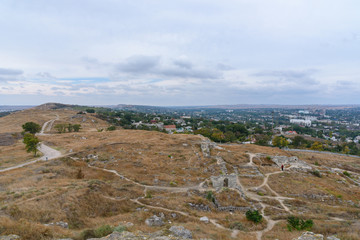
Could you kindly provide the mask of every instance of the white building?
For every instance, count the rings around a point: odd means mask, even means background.
[[[311,120],[297,119],[290,119],[290,123],[296,124],[304,126],[306,126],[310,127],[311,125]]]

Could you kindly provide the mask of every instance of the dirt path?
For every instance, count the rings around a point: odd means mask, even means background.
[[[44,123],[40,132],[41,133],[36,134],[39,135],[48,135],[43,132],[47,131],[50,131],[53,125],[56,120],[59,120],[59,118],[58,114],[56,114],[56,118],[48,121]]]
[[[28,165],[33,164],[40,161],[44,161],[54,159],[62,156],[61,152],[58,151],[45,145],[46,144],[41,143],[39,147],[38,146],[38,150],[44,154],[43,156],[32,161],[24,163],[11,167],[3,169],[0,170],[0,172],[5,172],[23,167]]]
[[[271,188],[268,184],[268,182],[269,176],[282,173],[284,171],[276,171],[278,172],[267,173],[262,184],[256,187],[245,189],[245,194],[251,199],[259,201],[260,205],[262,206],[261,213],[266,221],[267,221],[267,226],[265,229],[256,232],[256,236],[258,240],[262,239],[263,234],[271,230],[279,221],[275,221],[270,218],[270,217],[265,215],[265,208],[268,206],[260,201],[264,198],[271,198],[277,200],[285,211],[291,214],[292,214],[291,210],[283,203],[283,201],[288,199],[292,199],[293,198],[284,197],[279,194]],[[247,190],[254,189],[258,189],[262,187],[266,187],[276,196],[274,197],[264,196],[260,196],[250,192]],[[255,166],[253,162],[253,158],[256,157],[256,154],[250,153],[248,153],[249,157],[249,163],[246,164],[249,166]]]
[[[20,164],[18,165],[3,169],[0,170],[0,172],[5,172],[23,167],[28,165],[33,164],[40,161],[44,161],[54,159],[62,156],[61,152],[50,147],[42,143],[40,143],[39,147],[38,145],[38,150],[43,153],[43,156],[34,160]],[[55,121],[57,119],[58,119],[58,115],[57,117],[55,120],[52,120],[45,122],[40,133],[38,134],[40,135],[44,135],[43,132],[46,127],[51,121]]]

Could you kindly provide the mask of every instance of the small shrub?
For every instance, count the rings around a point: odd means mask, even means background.
[[[93,229],[87,229],[81,232],[79,238],[77,239],[81,240],[85,240],[90,238],[94,238],[96,237],[95,233]]]
[[[171,181],[170,184],[171,187],[173,187],[177,186],[177,182],[175,181]]]
[[[321,165],[317,162],[319,161],[315,161],[314,165],[319,166]]]
[[[257,223],[261,222],[263,217],[262,216],[258,211],[259,210],[248,210],[246,213],[246,217],[249,221],[253,221],[253,222]]]
[[[109,225],[104,225],[94,230],[95,236],[96,238],[100,238],[108,235],[112,233],[114,228]]]
[[[83,179],[84,178],[84,174],[80,168],[77,172],[76,177],[78,179]]]
[[[315,170],[310,173],[317,177],[321,178],[322,177],[321,173],[317,170]]]
[[[232,229],[239,230],[243,231],[246,230],[244,226],[243,227],[242,223],[238,222],[234,222],[230,224],[229,228]]]
[[[308,220],[301,219],[297,217],[293,216],[289,216],[287,220],[288,224],[287,225],[288,230],[290,231],[294,230],[294,229],[299,231],[302,230],[311,230],[313,226],[313,220],[310,219]]]
[[[116,127],[112,125],[113,126],[108,127],[107,130],[108,131],[112,131],[116,130]]]
[[[151,192],[146,192],[146,194],[145,198],[152,198],[152,196]]]
[[[128,231],[127,230],[126,226],[120,225],[116,227],[112,230],[115,232],[120,232],[120,233],[124,231]]]
[[[206,199],[212,202],[214,202],[214,196],[212,191],[208,191],[206,195]]]
[[[351,174],[349,172],[345,171],[344,170],[343,174],[348,177],[351,177]]]

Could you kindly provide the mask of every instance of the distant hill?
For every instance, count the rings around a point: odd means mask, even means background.
[[[75,107],[80,107],[77,105],[64,104],[58,103],[47,103],[34,107],[34,109],[43,110],[47,110],[64,109],[73,109]]]

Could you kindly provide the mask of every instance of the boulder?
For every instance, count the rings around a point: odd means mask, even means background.
[[[187,239],[192,239],[192,233],[187,229],[182,226],[171,226],[169,230],[173,235]]]
[[[205,223],[209,223],[209,221],[208,217],[204,216],[205,217],[201,217],[200,220],[200,221]]]
[[[145,223],[149,226],[160,226],[164,225],[163,218],[159,217],[158,217],[155,215],[153,215],[153,216],[145,220]]]

